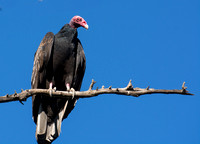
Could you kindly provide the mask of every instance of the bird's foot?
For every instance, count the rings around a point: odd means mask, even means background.
[[[50,97],[52,97],[53,89],[50,89],[49,87],[49,93]]]
[[[75,92],[74,88],[70,88],[70,86],[68,82],[66,85],[66,88],[68,92],[72,92],[72,100],[74,98]]]
[[[75,94],[75,90],[76,89],[72,88],[71,87],[70,92],[72,92],[72,99],[74,99]]]
[[[52,88],[55,90],[53,91],[56,91],[56,87]]]
[[[53,89],[53,83],[51,82],[49,85],[49,94],[51,98],[52,96],[53,91],[54,90],[57,90],[56,89],[56,87],[54,87],[54,89]]]

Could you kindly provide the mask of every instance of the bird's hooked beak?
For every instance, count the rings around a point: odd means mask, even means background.
[[[84,25],[84,28],[88,30],[89,28],[88,24]]]

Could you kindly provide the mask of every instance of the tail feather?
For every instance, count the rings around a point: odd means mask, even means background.
[[[36,134],[41,135],[45,134],[46,133],[47,121],[47,116],[45,112],[43,111],[42,106],[40,103],[38,114],[37,121]]]
[[[63,109],[61,110],[52,122],[47,122],[48,117],[47,116],[47,115],[42,108],[42,107],[41,103],[39,108],[37,120],[36,134],[36,138],[38,142],[38,144],[45,144],[49,143],[49,144],[53,142],[60,134],[61,130],[61,124],[67,107],[68,103],[68,101],[66,101],[66,102]]]

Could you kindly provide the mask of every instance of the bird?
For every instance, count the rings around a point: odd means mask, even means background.
[[[44,37],[41,42],[34,56],[34,60],[31,81],[31,89],[49,89],[50,92],[54,89],[62,91],[79,91],[81,87],[85,71],[86,65],[86,60],[84,52],[82,45],[80,41],[77,37],[78,35],[77,28],[82,27],[88,29],[89,27],[86,21],[80,16],[76,15],[71,19],[69,23],[64,25],[57,34],[54,35],[52,32],[48,32]],[[60,135],[61,129],[61,124],[64,119],[68,117],[69,113],[73,110],[78,99],[74,97],[68,98],[58,98],[52,97],[51,92],[49,97],[40,94],[32,95],[32,117],[36,125],[36,131],[35,135],[38,144],[50,144]]]

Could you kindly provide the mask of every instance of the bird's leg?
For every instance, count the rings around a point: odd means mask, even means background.
[[[68,92],[72,92],[72,100],[74,98],[75,92],[74,88],[71,88],[70,90],[70,86],[68,82],[66,85],[66,88]]]
[[[49,87],[49,89],[52,89],[53,88],[53,84],[54,83],[50,82]]]
[[[66,85],[67,92],[68,91],[70,91],[70,86],[68,82]]]

